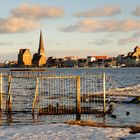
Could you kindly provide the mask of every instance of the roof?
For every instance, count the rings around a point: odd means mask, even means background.
[[[41,29],[40,34],[39,47],[38,52],[40,55],[40,51],[44,51],[44,47],[43,38],[42,31]]]
[[[107,56],[92,56],[95,57],[97,59],[107,59],[109,57]]]
[[[27,50],[30,52],[29,49],[20,49],[19,54],[23,55]]]

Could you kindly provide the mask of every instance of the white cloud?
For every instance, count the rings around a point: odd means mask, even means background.
[[[123,38],[118,41],[118,45],[125,45],[131,43],[138,42],[139,40],[139,38],[135,37],[131,37],[127,38]]]
[[[38,28],[39,25],[38,22],[31,20],[22,18],[10,17],[5,19],[0,19],[0,33],[13,33],[20,32],[31,31]]]
[[[113,5],[108,5],[97,9],[95,9],[88,11],[83,12],[79,12],[74,15],[77,17],[93,17],[108,16],[114,16],[121,13],[121,9],[117,6]]]
[[[85,19],[72,25],[66,26],[67,27],[62,27],[59,29],[65,32],[76,32],[74,31],[81,32],[123,32],[134,31],[140,29],[140,21],[138,20],[131,20],[133,19],[125,20],[101,20],[89,19]]]
[[[62,8],[54,7],[49,7],[41,5],[34,5],[22,4],[22,5],[12,10],[11,11],[12,15],[16,17],[20,17],[24,18],[35,19],[52,18],[55,18],[60,17],[64,15],[64,10]]]
[[[90,43],[91,44],[100,45],[104,45],[109,44],[113,41],[109,39],[99,39],[95,41]]]
[[[63,16],[64,12],[63,9],[56,7],[48,7],[40,5],[32,5],[24,4],[20,6],[11,10],[10,16],[6,18],[2,19],[0,19],[0,33],[11,33],[22,32],[31,31],[36,29],[39,28],[40,23],[39,25],[41,19],[48,18],[57,18],[61,16]]]

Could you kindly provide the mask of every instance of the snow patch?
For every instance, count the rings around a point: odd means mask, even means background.
[[[116,140],[121,137],[125,137],[130,135],[129,133],[130,129],[129,128],[123,129],[125,128],[101,128],[85,126],[70,125],[64,124],[51,124],[47,125],[43,124],[44,125],[33,125],[15,126],[2,126],[0,129],[0,139],[7,140],[42,140],[46,139],[53,140],[80,140],[78,139],[83,140],[87,139],[92,140]]]

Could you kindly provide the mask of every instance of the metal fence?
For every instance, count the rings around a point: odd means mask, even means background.
[[[77,114],[80,118],[80,114],[86,114],[105,113],[107,107],[108,109],[108,104],[109,100],[106,100],[106,94],[105,96],[106,88],[106,81],[109,81],[109,77],[105,77],[105,75],[101,76],[94,76],[90,75],[82,76],[60,75],[61,76],[49,75],[50,76],[39,75],[35,76],[28,73],[24,72],[24,75],[20,75],[13,73],[9,75],[1,75],[0,82],[1,95],[0,93],[0,106],[1,110],[8,112],[27,112],[36,113],[40,115],[44,115],[44,114],[48,115],[71,114]]]
[[[17,71],[6,74],[0,75],[0,107],[1,111],[11,115],[16,113],[22,113],[31,114],[33,117],[38,116],[43,116],[45,115],[50,116],[69,115],[73,118],[80,120],[84,115],[91,116],[89,115],[95,116],[99,116],[103,117],[106,114],[110,114],[117,106],[121,102],[125,99],[121,97],[130,96],[126,92],[121,94],[121,91],[117,89],[117,84],[113,81],[111,76],[107,76],[104,74],[96,76],[92,75],[84,75],[78,76],[61,74],[59,75],[51,74],[47,74],[43,72],[28,72],[24,71],[24,72]],[[113,102],[117,102],[114,108]],[[137,96],[133,94],[132,96]]]

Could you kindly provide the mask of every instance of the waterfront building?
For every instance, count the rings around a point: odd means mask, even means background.
[[[18,59],[18,66],[22,67],[31,66],[32,62],[32,59],[31,54],[29,49],[21,49],[19,50]]]
[[[138,46],[135,47],[133,52],[129,52],[126,56],[124,55],[120,55],[116,58],[118,66],[119,65],[123,65],[131,67],[140,66],[140,47]]]
[[[87,65],[87,59],[85,58],[79,58],[77,61],[77,66],[80,67],[86,67]]]
[[[57,65],[57,58],[55,57],[49,57],[47,60],[47,65],[46,63],[47,67],[57,67],[58,63]]]
[[[43,41],[42,30],[40,33],[40,37],[39,44],[38,53],[36,53],[33,55],[32,64],[34,66],[38,67],[42,66],[46,66],[46,59],[44,45]]]
[[[104,60],[106,60],[110,57],[106,56],[87,56],[87,65],[91,67],[100,66],[104,65]]]
[[[137,46],[135,47],[133,52],[129,52],[127,57],[130,58],[136,59],[140,59],[140,47]]]
[[[78,58],[78,56],[66,56],[62,59],[67,60],[77,60]]]
[[[77,64],[78,56],[65,56],[63,60],[64,63],[63,64],[64,67],[75,67]]]

